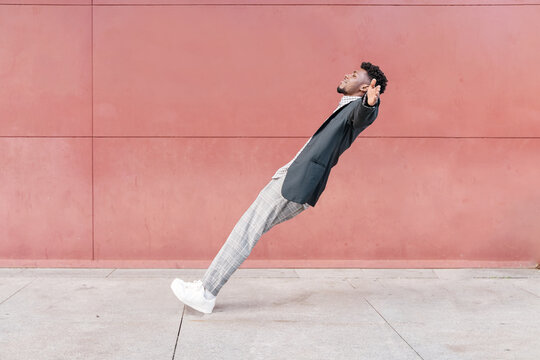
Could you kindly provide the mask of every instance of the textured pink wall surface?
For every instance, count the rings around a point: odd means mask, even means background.
[[[236,223],[279,167],[288,162],[336,107],[341,95],[335,91],[341,78],[367,60],[379,65],[389,79],[377,120],[360,135],[335,166],[317,206],[272,229],[262,237],[243,267],[318,267],[531,266],[540,260],[540,109],[537,65],[540,61],[540,2],[447,0],[375,1],[232,1],[142,0],[0,1],[0,266],[114,266],[207,267]]]

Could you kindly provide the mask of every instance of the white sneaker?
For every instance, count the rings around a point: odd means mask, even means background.
[[[199,311],[207,314],[211,313],[215,305],[216,298],[208,299],[204,296],[205,290],[200,279],[193,282],[186,282],[176,277],[171,284],[171,289],[176,297],[185,304]]]

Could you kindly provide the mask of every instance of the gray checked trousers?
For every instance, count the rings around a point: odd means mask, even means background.
[[[261,236],[274,226],[280,223],[292,218],[307,208],[308,206],[285,199],[281,194],[281,189],[285,176],[273,178],[260,192],[255,200],[238,221],[227,239],[213,260],[202,279],[203,287],[216,296],[222,287],[241,264],[249,255]]]

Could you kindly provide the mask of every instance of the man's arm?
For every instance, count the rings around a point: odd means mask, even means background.
[[[377,116],[378,112],[378,108],[380,103],[380,96],[379,92],[380,90],[380,86],[375,86],[377,80],[373,79],[370,84],[366,93],[355,107],[352,112],[348,120],[349,124],[355,129],[367,126],[373,122]]]

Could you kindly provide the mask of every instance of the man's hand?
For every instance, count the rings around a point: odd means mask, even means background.
[[[372,106],[376,104],[378,99],[380,95],[380,85],[376,86],[375,87],[376,81],[376,79],[372,79],[372,80],[367,90],[367,101],[368,105]]]

